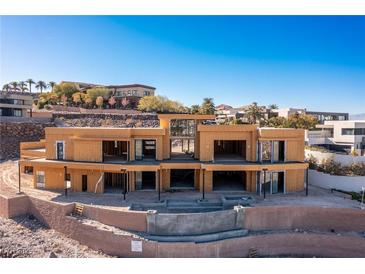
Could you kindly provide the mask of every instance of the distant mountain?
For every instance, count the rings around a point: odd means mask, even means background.
[[[350,120],[365,120],[365,113],[360,113],[362,114],[354,114],[350,115]]]

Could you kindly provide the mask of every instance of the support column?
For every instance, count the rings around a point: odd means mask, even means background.
[[[161,195],[161,191],[162,175],[162,169],[161,169],[157,171],[159,176],[157,177],[159,178],[158,183],[158,201],[160,201]]]
[[[66,198],[68,193],[67,188],[67,166],[64,166],[64,184],[65,190],[64,188],[65,194]]]
[[[307,168],[306,171],[306,196],[308,196],[308,192],[309,178],[309,168]]]
[[[201,179],[203,180],[202,183],[202,200],[206,199],[205,198],[205,169],[202,169],[203,178]]]
[[[18,194],[21,194],[21,166],[19,160],[18,163]]]

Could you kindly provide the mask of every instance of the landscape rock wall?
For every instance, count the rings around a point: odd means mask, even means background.
[[[1,117],[0,124],[0,160],[14,159],[19,157],[20,147],[20,142],[33,141],[38,141],[44,137],[44,127],[54,127],[55,125],[51,119],[43,118],[36,119],[34,118],[25,118],[5,117]]]
[[[151,128],[159,127],[159,123],[158,116],[154,114],[121,114],[99,113],[95,114],[81,113],[53,113],[53,118],[58,126],[75,127],[126,127],[130,128],[141,127],[153,127]]]

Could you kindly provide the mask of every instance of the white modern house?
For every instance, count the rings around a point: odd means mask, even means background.
[[[306,134],[306,143],[309,145],[316,145],[323,146],[329,149],[337,151],[351,152],[355,151],[357,155],[361,156],[365,156],[365,120],[348,120],[346,121],[324,121],[324,125],[317,125],[317,130],[307,131]]]

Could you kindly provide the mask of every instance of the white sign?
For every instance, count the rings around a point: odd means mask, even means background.
[[[136,241],[132,240],[131,243],[131,251],[134,252],[142,252],[142,241]]]

